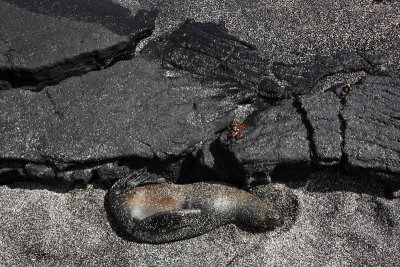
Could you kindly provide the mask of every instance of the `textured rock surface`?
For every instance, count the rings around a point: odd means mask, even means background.
[[[347,97],[343,110],[343,117],[346,122],[345,148],[345,152],[351,166],[366,169],[395,174],[399,175],[400,169],[400,79],[387,77],[375,76],[366,76],[360,83],[353,86]]]
[[[25,87],[35,90],[39,90],[49,83],[54,83],[73,75],[79,75],[89,71],[106,67],[119,57],[131,57],[138,41],[151,34],[154,27],[155,14],[141,10],[131,21],[130,29],[123,34],[117,34],[99,24],[94,24],[61,17],[49,16],[31,12],[8,3],[0,1],[0,81],[0,89],[8,89],[12,87]]]
[[[1,95],[4,111],[1,115],[3,145],[1,158],[9,162],[18,161],[17,169],[23,168],[23,161],[50,165],[56,171],[70,171],[74,169],[86,169],[112,162],[116,159],[147,160],[147,165],[155,158],[163,161],[175,158],[175,168],[194,152],[198,163],[191,172],[195,178],[190,180],[202,180],[195,167],[204,166],[213,171],[213,178],[242,185],[255,174],[269,180],[268,175],[272,173],[275,178],[282,178],[309,169],[310,163],[326,164],[339,163],[344,157],[342,152],[346,144],[346,121],[341,113],[345,100],[343,95],[336,96],[333,92],[338,83],[336,75],[346,74],[360,77],[369,73],[389,74],[381,57],[349,52],[338,52],[329,56],[315,56],[311,62],[289,63],[272,62],[263,58],[252,46],[229,34],[223,25],[186,21],[181,27],[160,40],[154,41],[144,49],[145,53],[132,60],[120,62],[104,70],[66,79],[57,85],[48,87],[37,93],[21,90],[3,91]],[[248,136],[230,147],[226,142],[226,129],[241,108],[248,105],[255,113],[246,119]],[[82,180],[87,182],[90,178],[64,173],[56,176],[67,181]],[[280,172],[290,167],[293,173]],[[278,100],[294,96],[294,100]],[[11,164],[3,164],[6,169]]]
[[[221,137],[221,145],[217,149],[226,166],[231,177],[242,176],[246,173],[253,175],[256,173],[268,173],[282,169],[297,171],[296,166],[304,168],[311,162],[309,143],[307,139],[307,130],[302,121],[301,115],[296,109],[292,100],[282,100],[277,106],[257,111],[250,115],[245,122],[246,126],[243,130],[244,138],[239,138],[236,143],[230,141],[226,142],[227,133]]]
[[[368,60],[362,56],[355,53],[345,52],[336,53],[330,56],[316,56],[304,63],[289,64],[281,62],[272,62],[262,57],[253,46],[229,34],[224,26],[211,23],[200,23],[187,20],[181,27],[166,38],[165,42],[156,42],[153,46],[160,46],[156,50],[162,59],[176,67],[206,77],[236,84],[248,90],[256,91],[262,96],[269,98],[286,98],[292,95],[309,93],[315,91],[315,86],[322,78],[338,73],[347,73],[361,71],[373,72],[378,69],[382,59],[378,57],[372,57]]]
[[[331,164],[340,162],[342,155],[342,135],[341,124],[339,118],[339,114],[341,103],[339,97],[332,92],[328,91],[326,92],[321,92],[311,95],[303,96],[299,98],[300,105],[304,108],[306,120],[308,121],[312,131],[311,142],[313,142],[314,156],[315,160],[322,164]]]
[[[325,1],[221,1],[216,5],[207,0],[179,1],[73,0],[69,1],[3,0],[0,5],[0,88],[15,88],[0,91],[0,219],[0,261],[6,265],[172,265],[176,266],[313,265],[347,265],[394,266],[400,263],[399,199],[389,200],[383,196],[400,196],[399,107],[400,75],[399,2],[345,0]],[[251,189],[255,194],[272,199],[286,215],[286,226],[274,232],[253,233],[229,225],[197,238],[158,246],[128,242],[114,231],[103,207],[105,192],[114,180],[146,165],[153,177],[185,183],[202,180],[218,180],[246,187],[273,180],[273,184]],[[226,139],[232,119],[245,123],[244,136],[235,143]],[[144,10],[160,9],[152,37],[138,42],[152,32],[155,12]],[[17,183],[18,178],[27,179],[30,183]]]
[[[183,155],[192,151],[196,145],[230,123],[229,114],[233,112],[241,98],[233,94],[238,90],[216,86],[204,86],[190,77],[181,77],[167,78],[168,73],[160,68],[160,64],[142,57],[133,60],[120,62],[102,72],[92,72],[83,76],[70,78],[53,87],[49,87],[39,93],[17,90],[0,92],[2,102],[6,112],[1,114],[2,138],[7,141],[2,143],[2,159],[21,159],[38,162],[46,159],[60,168],[76,163],[89,162],[113,158],[132,157],[151,158],[155,156],[162,158]]]
[[[176,0],[140,0],[136,1],[116,0],[114,1],[133,10],[139,7],[149,10],[155,8],[160,10],[160,15],[156,24],[156,36],[173,30],[188,18],[203,22],[224,22],[228,30],[240,39],[257,47],[264,58],[271,59],[275,62],[292,63],[310,60],[317,54],[335,52],[344,50],[376,52],[390,55],[391,59],[389,65],[399,70],[400,57],[398,32],[399,28],[398,14],[400,10],[399,1],[369,1],[351,0],[321,1],[317,2],[313,0],[297,1],[271,1],[257,0],[253,2],[225,0],[219,1],[218,5],[211,4],[209,0],[190,0],[183,2]]]

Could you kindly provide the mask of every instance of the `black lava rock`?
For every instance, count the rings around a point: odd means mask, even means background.
[[[39,13],[40,10],[35,9],[31,12],[25,9],[26,5],[36,7],[30,3],[19,3],[24,9],[0,0],[0,34],[2,42],[0,42],[0,89],[7,89],[19,87],[35,90],[41,90],[46,84],[53,84],[74,75],[80,75],[89,71],[104,68],[112,64],[120,58],[128,58],[132,57],[137,43],[145,37],[149,36],[154,28],[155,12],[139,11],[137,15],[130,20],[129,31],[114,33],[99,23],[88,23],[83,20],[77,21],[76,17],[66,18],[59,14],[44,15]],[[63,5],[71,11],[75,10],[73,3],[61,3],[56,0],[47,6],[52,7]]]
[[[399,138],[400,134],[400,79],[382,76],[367,76],[358,84],[352,86],[346,99],[343,111],[343,117],[346,122],[345,143],[345,153],[350,166],[356,168],[387,173],[400,177],[400,142]]]

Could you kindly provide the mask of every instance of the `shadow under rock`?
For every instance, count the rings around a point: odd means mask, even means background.
[[[305,187],[307,191],[312,192],[328,193],[331,192],[340,191],[351,192],[359,194],[366,194],[377,197],[387,197],[387,189],[384,181],[370,175],[358,172],[346,171],[342,170],[340,166],[333,167],[325,167],[317,170],[311,173]]]
[[[387,198],[392,198],[392,196],[394,181],[378,176],[366,171],[357,169],[346,168],[341,165],[327,166],[318,166],[314,164],[307,165],[302,163],[292,165],[289,164],[279,165],[269,174],[273,183],[274,182],[283,184],[292,189],[303,188],[310,192],[316,192],[325,193],[339,191],[351,192],[359,194],[367,194],[373,196]]]
[[[103,181],[99,179],[97,174],[98,173],[94,172],[93,177],[88,183],[81,181],[77,181],[71,182],[61,181],[56,178],[53,180],[46,180],[24,176],[20,176],[17,172],[12,172],[6,177],[2,177],[0,184],[0,186],[6,186],[12,189],[37,190],[46,190],[51,191],[57,193],[67,193],[78,188],[83,190],[87,189],[88,185],[92,185],[96,189],[108,190],[116,180],[109,180]]]
[[[26,180],[22,180],[16,181],[12,183],[2,184],[5,185],[11,189],[37,190],[44,190],[51,191],[57,193],[67,193],[75,189],[86,189],[88,185],[78,184],[63,184],[49,183],[45,183],[41,181],[28,180],[24,179]]]

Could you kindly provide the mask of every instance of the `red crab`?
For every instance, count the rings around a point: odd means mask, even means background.
[[[346,84],[346,86],[344,86],[343,91],[345,94],[348,94],[350,90],[351,86],[350,84]]]
[[[243,136],[242,132],[242,128],[246,126],[245,125],[244,123],[237,122],[233,122],[231,125],[231,129],[228,134],[227,138],[229,139],[227,140],[232,140],[235,144],[237,140],[237,136],[243,137],[241,136]]]

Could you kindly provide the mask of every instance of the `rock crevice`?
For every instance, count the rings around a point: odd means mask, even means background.
[[[3,111],[0,115],[1,138],[7,141],[0,144],[2,161],[15,160],[55,168],[57,178],[69,181],[76,179],[90,181],[88,174],[100,164],[108,164],[123,160],[130,170],[152,165],[159,166],[160,170],[173,169],[170,174],[178,175],[171,180],[183,183],[204,180],[204,176],[245,187],[260,180],[264,181],[294,179],[307,176],[314,166],[343,166],[352,170],[364,170],[382,177],[382,173],[398,180],[399,166],[398,141],[395,136],[398,130],[398,78],[385,75],[379,77],[381,60],[362,57],[358,53],[338,52],[328,56],[316,56],[312,63],[289,64],[265,60],[253,47],[230,35],[222,25],[187,21],[181,28],[158,40],[150,42],[134,59],[119,62],[100,71],[66,79],[37,93],[18,89],[0,92]],[[240,116],[246,126],[237,140],[228,140],[228,129],[243,104],[250,105],[252,113]],[[343,81],[360,80],[352,84],[349,92],[343,97]],[[377,131],[367,134],[363,127],[367,124]],[[128,158],[139,163],[130,164]],[[3,169],[11,169],[6,163]],[[13,169],[23,169],[25,165]]]
[[[60,17],[55,17],[34,13],[5,2],[0,2],[0,35],[3,41],[0,45],[0,89],[22,88],[40,92],[45,86],[56,84],[69,77],[82,75],[90,71],[98,70],[109,67],[118,61],[134,57],[135,48],[139,41],[151,35],[153,30],[157,12],[141,10],[132,18],[129,30],[123,35],[113,33],[99,23],[95,24]]]
[[[299,97],[295,96],[293,101],[293,105],[301,116],[302,120],[303,123],[307,131],[307,139],[309,143],[310,149],[310,158],[313,162],[317,160],[317,150],[314,138],[314,129],[312,124],[309,118],[306,110],[303,106],[301,101]]]

